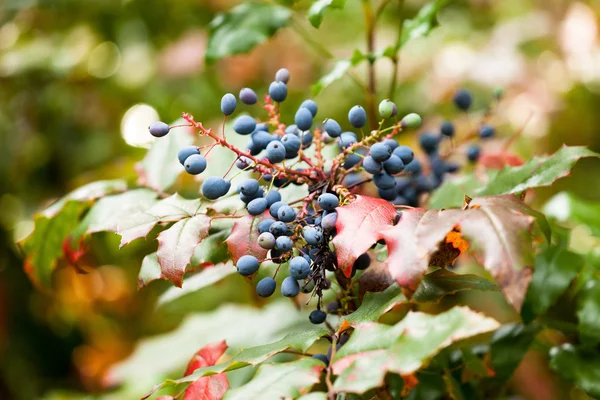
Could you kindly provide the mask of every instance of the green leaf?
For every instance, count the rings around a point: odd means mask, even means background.
[[[584,263],[583,257],[560,246],[553,245],[537,255],[534,264],[534,270],[533,277],[527,292],[523,309],[523,315],[542,315],[557,301],[561,294],[565,292],[572,281],[583,267]]]
[[[548,201],[544,207],[545,214],[562,222],[572,221],[574,223],[587,225],[591,230],[593,235],[600,237],[600,202],[593,202],[579,198],[572,193],[562,192],[557,194]]]
[[[43,213],[37,214],[34,218],[34,229],[32,233],[20,243],[25,254],[25,270],[33,282],[44,287],[50,287],[52,273],[56,267],[57,262],[63,254],[63,242],[78,224],[80,216],[88,206],[87,204],[76,200],[68,200],[60,207],[56,213],[52,212],[50,218]]]
[[[146,255],[142,261],[142,265],[138,277],[138,289],[145,287],[148,283],[154,280],[162,279],[162,273],[158,261],[158,257],[156,252],[150,254]]]
[[[183,166],[179,162],[177,156],[180,148],[192,144],[194,140],[194,136],[186,129],[176,129],[171,131],[168,135],[153,142],[152,145],[143,159],[137,166],[137,171],[139,176],[138,183],[153,189],[159,192],[163,192],[174,184],[177,178],[184,170]]]
[[[223,231],[212,233],[195,248],[192,258],[191,265],[193,267],[209,264],[217,265],[215,264],[223,263],[229,259],[229,254],[224,240],[230,235],[231,230],[223,230]],[[211,230],[213,227],[211,224]]]
[[[449,0],[435,0],[424,5],[419,11],[415,18],[405,20],[402,29],[396,48],[399,49],[405,45],[408,41],[426,36],[437,26],[437,22],[435,18],[438,12]]]
[[[475,191],[484,185],[477,179],[473,173],[462,176],[460,176],[455,179],[446,179],[442,185],[433,192],[429,200],[429,207],[433,209],[460,208],[464,202],[465,196],[474,197]]]
[[[379,317],[388,311],[397,304],[406,301],[406,297],[402,293],[398,285],[397,284],[393,284],[381,292],[367,292],[360,307],[355,312],[344,318],[346,322],[352,326],[363,323],[377,321]],[[342,325],[343,321],[339,324]]]
[[[325,13],[329,8],[336,9],[342,9],[345,4],[345,0],[316,0],[311,6],[308,12],[308,18],[312,26],[318,29],[322,22]]]
[[[336,61],[332,70],[327,74],[320,78],[318,82],[312,86],[312,92],[313,96],[318,95],[321,91],[346,74],[352,65],[351,61],[344,59]]]
[[[570,147],[564,146],[552,156],[540,157],[534,157],[524,164],[517,167],[506,166],[496,174],[495,178],[477,192],[477,195],[493,195],[513,193],[521,193],[528,189],[549,186],[557,180],[568,175],[573,166],[579,159],[589,157],[599,157],[600,155],[584,147]]]
[[[79,201],[90,201],[99,198],[108,194],[122,192],[127,189],[127,183],[123,180],[104,180],[90,183],[76,189],[54,203],[41,212],[42,215],[48,218],[52,217],[60,211],[68,201],[74,200]]]
[[[274,4],[245,2],[235,7],[228,12],[215,17],[210,25],[210,34],[205,57],[207,63],[212,63],[224,57],[236,54],[246,53],[275,34],[277,30],[289,24],[292,13],[289,8]]]
[[[237,388],[231,389],[225,394],[224,400],[272,399],[289,398],[296,398],[309,391],[311,387],[320,381],[320,376],[325,366],[321,361],[311,358],[304,358],[292,362],[277,364],[264,364],[259,367],[257,372],[250,382]]]
[[[583,343],[587,345],[597,345],[600,341],[600,284],[598,280],[594,279],[595,280],[588,281],[578,294],[577,299],[577,313],[580,338]]]
[[[158,222],[173,222],[196,215],[201,205],[200,199],[196,199],[188,200],[177,194],[171,196],[156,203],[146,211],[135,213],[121,218],[118,222],[117,233],[122,237],[120,246],[122,247],[135,239],[147,236],[147,235]]]
[[[437,301],[447,295],[454,294],[461,291],[471,290],[490,291],[499,291],[500,289],[497,285],[481,277],[471,274],[457,274],[445,269],[440,269],[425,275],[418,288],[412,298],[413,301],[422,302],[428,302]]]
[[[534,325],[526,325],[515,323],[513,324],[506,324],[501,327],[495,332],[491,342],[491,356],[492,368],[495,372],[494,380],[504,382],[510,378],[532,343],[539,329]]]
[[[321,392],[313,392],[302,396],[297,400],[327,400],[327,393]]]
[[[430,315],[419,312],[409,312],[403,320],[392,326],[373,323],[358,326],[347,343],[335,355],[332,366],[334,373],[338,376],[334,384],[334,390],[355,393],[363,393],[368,390],[383,385],[385,376],[389,372],[408,375],[417,371],[440,351],[457,341],[496,329],[500,323],[464,307],[456,307],[438,315]]]
[[[564,344],[561,346],[554,347],[549,351],[550,359],[550,367],[558,374],[565,379],[573,382],[591,396],[595,398],[600,397],[600,354],[592,350],[584,350],[575,348],[572,344]]]
[[[193,217],[184,219],[176,223],[168,229],[160,233],[158,237],[158,261],[161,267],[162,276],[175,284],[176,286],[181,287],[183,283],[183,277],[187,266],[190,262],[196,247],[203,239],[207,237],[210,225],[210,217],[200,214]]]

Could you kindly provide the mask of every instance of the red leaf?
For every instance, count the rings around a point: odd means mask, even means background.
[[[351,204],[337,208],[336,235],[332,242],[337,254],[338,267],[342,270],[347,277],[351,276],[353,264],[357,258],[365,252],[380,239],[384,239],[381,232],[392,226],[397,213],[393,205],[382,199],[358,195]]]
[[[193,217],[184,219],[176,223],[166,230],[160,233],[158,237],[159,246],[157,251],[158,261],[161,267],[162,276],[169,280],[179,287],[182,286],[186,266],[190,263],[195,247],[207,236],[210,225],[210,218],[205,215],[200,214]]]
[[[218,400],[222,399],[229,386],[225,373],[221,373],[215,375],[200,377],[187,388],[184,395],[184,400]],[[222,341],[208,345],[199,350],[190,361],[186,369],[184,376],[190,375],[198,368],[215,365],[217,361],[224,353],[228,347],[224,340]]]
[[[414,291],[417,287],[423,275],[427,271],[428,263],[428,259],[418,253],[416,231],[418,225],[425,213],[425,209],[407,209],[402,212],[401,220],[394,226],[382,232],[383,239],[385,240],[388,250],[388,256],[386,263],[391,274],[402,287],[407,287]]]
[[[261,260],[265,258],[268,251],[260,247],[257,241],[259,234],[257,227],[258,223],[270,216],[267,211],[261,216],[256,217],[249,215],[247,215],[237,220],[233,226],[231,234],[226,240],[229,253],[231,254],[233,263],[235,264],[239,258],[245,255],[252,255]]]
[[[87,246],[84,245],[84,239],[82,236],[77,244],[77,248],[75,250],[71,245],[71,236],[67,236],[69,237],[65,238],[62,244],[63,253],[68,263],[72,265],[76,266],[79,260],[87,251]]]
[[[479,164],[489,169],[501,169],[508,165],[509,166],[519,166],[524,164],[524,160],[516,154],[506,152],[488,153],[485,152],[479,157],[478,162]]]

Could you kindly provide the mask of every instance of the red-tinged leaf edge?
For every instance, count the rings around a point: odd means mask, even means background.
[[[225,241],[234,264],[237,263],[238,259],[245,255],[254,255],[257,259],[262,260],[266,257],[268,250],[264,249],[259,246],[257,241],[259,234],[257,227],[259,222],[271,216],[267,211],[260,216],[256,216],[247,215],[237,220],[234,224],[230,235]]]
[[[88,249],[84,242],[84,237],[80,237],[76,244],[78,248],[73,248],[72,238],[73,237],[69,236],[63,240],[62,247],[63,253],[67,262],[75,268],[78,273],[83,274],[87,274],[87,271],[80,267],[77,261],[86,254]]]
[[[507,152],[501,152],[489,153],[485,152],[478,158],[478,164],[488,169],[492,169],[499,170],[507,166],[520,166],[524,164],[524,160],[519,156],[515,154]]]
[[[382,232],[386,229],[393,226],[397,213],[395,207],[385,200],[366,196],[357,195],[354,201],[347,205],[337,208],[336,235],[332,241],[337,255],[338,268],[340,268],[346,277],[350,278],[355,260],[380,239],[384,239]]]
[[[225,373],[216,374],[216,375],[201,377],[187,387],[183,399],[186,400],[218,400],[222,399],[229,386]],[[190,361],[183,376],[191,375],[196,369],[209,366],[215,365],[220,357],[224,354],[228,347],[225,340],[210,344],[200,349]]]

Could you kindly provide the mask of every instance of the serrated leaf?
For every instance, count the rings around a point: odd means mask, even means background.
[[[264,364],[259,367],[257,373],[250,382],[237,388],[228,391],[224,400],[272,399],[296,398],[308,392],[312,386],[320,381],[320,376],[325,367],[321,361],[311,358],[304,358],[292,362],[277,364]]]
[[[599,157],[600,155],[584,147],[570,147],[564,146],[552,156],[540,157],[534,157],[520,167],[506,167],[499,171],[489,183],[478,191],[477,195],[496,195],[512,193],[519,193],[528,189],[549,186],[557,180],[568,175],[575,163],[582,158],[591,157]]]
[[[136,213],[120,218],[118,222],[117,233],[122,237],[120,245],[121,247],[138,238],[146,237],[147,235],[157,223],[164,222],[175,222],[187,217],[191,217],[197,214],[201,204],[200,199],[187,200],[176,193],[171,196],[156,203],[146,211]]]
[[[334,390],[355,393],[361,393],[383,385],[385,376],[389,372],[404,375],[412,374],[428,363],[437,353],[454,342],[497,329],[500,323],[464,307],[457,307],[438,315],[430,315],[419,312],[409,312],[403,320],[392,326],[373,323],[358,326],[347,343],[336,354],[332,363],[333,372],[338,376],[334,384]]]
[[[587,345],[595,345],[600,343],[600,283],[596,279],[588,281],[578,294],[577,299],[577,312],[579,335],[582,342]]]
[[[313,27],[318,28],[321,24],[325,13],[329,8],[336,9],[342,9],[345,4],[345,0],[318,0],[313,2],[308,12],[308,18],[310,22]]]
[[[185,170],[178,160],[177,155],[181,147],[193,144],[194,138],[193,134],[187,129],[174,129],[167,135],[153,142],[150,148],[141,162],[136,165],[136,170],[139,174],[138,184],[151,188],[159,192],[163,192],[174,184],[177,178]]]
[[[433,191],[429,200],[429,208],[435,209],[456,208],[460,208],[464,202],[465,196],[474,197],[476,190],[483,186],[484,184],[478,180],[474,174],[470,173],[470,174],[463,175],[450,179],[446,179],[440,187]]]
[[[418,302],[428,302],[437,301],[445,296],[468,290],[493,291],[499,291],[500,289],[497,285],[481,277],[471,274],[457,274],[445,269],[440,269],[424,276],[417,290],[414,294],[411,299]]]
[[[437,25],[436,16],[438,12],[449,0],[436,0],[425,4],[419,11],[415,18],[411,19],[406,19],[403,24],[401,34],[397,45],[397,49],[401,48],[410,40],[427,36],[433,29]]]
[[[20,243],[25,255],[25,270],[34,283],[43,287],[49,287],[51,283],[51,277],[59,259],[63,254],[63,242],[78,224],[80,216],[84,210],[89,206],[86,203],[75,200],[68,200],[48,216],[43,213],[37,214],[34,218],[34,229],[32,233]]]
[[[553,347],[550,351],[550,368],[566,380],[573,382],[591,396],[595,398],[600,397],[600,354],[596,351],[592,350],[578,349],[571,344],[564,344],[560,346]]]
[[[138,277],[138,289],[142,288],[152,281],[157,280],[162,278],[162,274],[160,265],[158,262],[158,257],[156,252],[144,256]]]
[[[337,254],[338,266],[346,276],[350,277],[355,260],[379,240],[384,238],[381,232],[392,226],[397,213],[393,205],[382,199],[358,195],[352,203],[337,208],[336,235],[332,241],[333,246]]]
[[[108,194],[122,192],[128,189],[125,180],[104,180],[90,183],[76,189],[52,204],[40,213],[42,215],[48,218],[52,217],[58,213],[68,201],[74,200],[77,201],[90,201],[99,198]]]
[[[584,264],[584,260],[581,256],[562,247],[553,245],[540,253],[535,257],[533,277],[527,292],[522,314],[527,315],[531,317],[544,314],[558,299],[567,289],[572,281],[582,269]]]
[[[225,374],[218,374],[208,377],[201,377],[188,386],[184,394],[183,400],[221,400],[229,388],[229,384]],[[214,365],[225,352],[228,347],[224,340],[207,345],[200,349],[189,362],[184,375],[185,376],[189,375],[199,368]]]
[[[198,266],[214,265],[226,262],[229,258],[228,250],[224,243],[227,238],[232,233],[228,230],[212,233],[195,248],[191,262],[191,266],[195,267]],[[215,228],[214,227],[211,223],[211,228]]]
[[[314,97],[334,82],[344,76],[348,71],[351,68],[352,64],[350,60],[343,59],[335,62],[335,63],[331,71],[327,74],[321,77],[312,87],[312,93]]]
[[[572,193],[562,192],[557,194],[548,201],[544,207],[545,214],[562,222],[571,222],[579,224],[584,224],[590,228],[594,236],[600,237],[600,203],[582,199]]]
[[[263,215],[255,217],[250,215],[247,215],[237,220],[234,225],[231,234],[226,240],[227,247],[232,257],[233,263],[236,263],[239,258],[245,255],[252,255],[261,260],[265,258],[268,251],[260,247],[257,241],[259,234],[257,227],[259,222],[266,218],[271,218],[267,211]]]
[[[183,277],[185,270],[193,255],[195,247],[208,235],[210,224],[210,218],[205,215],[200,214],[193,217],[184,219],[176,223],[168,229],[160,233],[158,237],[158,249],[157,251],[158,261],[161,267],[162,276],[175,284],[176,286],[181,287],[183,283]]]
[[[216,16],[210,24],[210,34],[207,49],[205,55],[206,62],[210,64],[222,58],[235,54],[246,53],[275,34],[277,30],[289,24],[292,13],[289,8],[273,4],[263,3],[242,3],[226,13]]]
[[[344,318],[340,325],[341,326],[348,324],[352,326],[363,323],[377,321],[379,317],[388,311],[397,304],[406,301],[406,297],[402,293],[398,285],[394,283],[382,292],[367,292],[359,308],[351,314]]]
[[[517,323],[506,324],[501,327],[494,333],[490,346],[490,350],[492,369],[495,373],[494,380],[504,382],[510,378],[533,342],[539,330],[537,326],[531,325],[525,325]]]

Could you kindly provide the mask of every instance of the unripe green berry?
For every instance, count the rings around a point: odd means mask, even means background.
[[[419,127],[421,125],[422,121],[421,117],[417,114],[415,113],[410,113],[403,118],[401,122],[403,128],[415,129]]]
[[[392,116],[394,109],[394,103],[391,101],[387,99],[384,100],[379,103],[379,111],[380,115],[384,118],[388,118]]]

